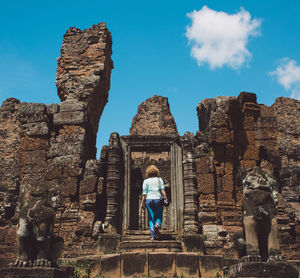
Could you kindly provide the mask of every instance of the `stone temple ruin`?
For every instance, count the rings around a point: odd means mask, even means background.
[[[263,277],[298,277],[296,269],[300,264],[300,205],[299,200],[300,166],[300,102],[289,98],[279,97],[272,106],[258,105],[255,93],[242,92],[236,97],[220,97],[202,100],[197,107],[199,128],[195,135],[189,131],[180,137],[166,97],[155,95],[141,103],[133,120],[129,135],[112,133],[108,145],[102,147],[100,158],[96,159],[96,138],[99,120],[107,102],[113,63],[111,59],[112,38],[104,22],[82,31],[72,27],[65,33],[57,68],[57,88],[61,104],[22,103],[13,97],[4,101],[0,109],[0,230],[0,266],[3,277],[17,277],[20,270],[29,277],[41,277],[36,268],[24,267],[28,264],[17,258],[18,249],[16,237],[36,237],[35,245],[39,246],[46,234],[50,239],[59,238],[64,241],[64,250],[58,263],[64,273],[76,270],[78,277],[173,277],[221,277],[229,271],[230,277],[261,277],[260,269],[269,275]],[[248,196],[241,178],[242,173],[251,169],[270,176],[278,193],[272,212],[276,222],[272,227],[276,240],[281,252],[271,254],[258,233],[256,250],[249,242],[253,242],[251,230],[256,228],[245,223],[245,216]],[[164,211],[162,240],[150,242],[146,213],[139,215],[138,208],[141,197],[141,185],[145,175],[145,169],[152,164],[158,165],[171,204]],[[53,228],[46,220],[47,227],[43,229],[44,210],[30,207],[32,197],[42,201],[42,206],[54,209],[56,218]],[[44,272],[43,277],[60,277],[57,269],[50,270],[50,264],[38,259],[40,249],[52,253],[48,245],[38,249],[32,257]],[[262,215],[263,206],[252,205],[257,219]],[[27,219],[26,232],[20,233],[20,220]],[[17,267],[7,268],[8,264],[17,260],[21,270]],[[274,260],[284,258],[288,261],[266,262],[272,254]],[[249,180],[248,186],[255,188],[256,183]],[[240,257],[244,263],[237,264]],[[267,197],[276,191],[272,189]]]

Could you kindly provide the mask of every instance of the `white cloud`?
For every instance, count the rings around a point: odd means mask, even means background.
[[[279,66],[273,71],[269,73],[271,76],[275,76],[277,80],[278,83],[284,87],[287,91],[291,90],[291,94],[290,97],[295,99],[300,100],[300,66],[298,66],[296,61],[287,57],[282,59],[279,62]]]
[[[250,13],[242,8],[235,14],[230,14],[223,12],[216,11],[204,6],[201,10],[197,11],[195,10],[187,15],[192,21],[191,25],[187,27],[186,36],[192,45],[191,56],[195,58],[199,66],[200,66],[207,62],[211,69],[220,68],[226,65],[234,69],[238,69],[252,56],[246,47],[250,37],[255,37],[261,35],[259,30],[261,23],[261,19],[251,19]]]
[[[275,71],[271,72],[270,71],[270,75],[275,76],[277,79],[278,83],[282,85],[286,90],[290,90],[290,89],[294,90],[298,88],[300,89],[300,66],[297,66],[296,61],[287,57],[280,60],[280,64],[276,69]]]

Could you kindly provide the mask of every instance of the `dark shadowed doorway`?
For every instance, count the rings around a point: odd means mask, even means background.
[[[156,165],[160,171],[160,176],[164,181],[170,204],[164,211],[162,229],[164,233],[176,234],[180,234],[182,230],[183,216],[182,217],[183,207],[182,165],[182,157],[181,148],[177,142],[176,137],[168,136],[123,136],[121,139],[124,156],[125,167],[122,222],[122,234],[145,234],[149,232],[147,215],[146,210],[139,216],[139,206],[142,194],[142,185],[145,178],[145,171],[149,165]]]

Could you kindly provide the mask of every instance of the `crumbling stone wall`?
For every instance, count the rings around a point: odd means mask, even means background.
[[[110,86],[110,74],[113,67],[111,59],[111,35],[103,22],[83,31],[72,27],[65,33],[60,58],[58,59],[57,82],[58,93],[62,101],[60,104],[47,105],[35,103],[22,103],[12,98],[4,102],[0,110],[1,119],[0,128],[4,143],[1,147],[0,152],[2,164],[0,206],[6,206],[5,210],[8,211],[7,192],[13,192],[12,200],[18,199],[20,203],[26,200],[28,194],[38,191],[56,191],[60,197],[56,200],[57,214],[57,221],[54,232],[65,240],[65,256],[71,256],[93,252],[90,246],[96,243],[91,239],[100,232],[101,226],[99,222],[104,221],[104,212],[103,203],[106,183],[107,151],[108,147],[104,146],[102,150],[100,159],[96,160],[96,137],[99,119],[108,98],[108,93]],[[0,260],[2,264],[15,256],[16,217],[18,209],[3,213],[5,219],[1,218],[0,229],[0,239],[4,254],[0,254]]]
[[[0,257],[10,259],[16,255],[11,250],[15,250],[16,238],[16,218],[15,213],[20,184],[20,140],[21,125],[18,119],[18,110],[20,106],[20,102],[16,99],[10,98],[4,101],[0,109],[0,136],[1,140],[0,149],[0,196]]]
[[[86,129],[88,141],[85,147],[85,154],[89,157],[95,157],[96,151],[95,146],[99,120],[108,99],[108,94],[110,87],[110,76],[113,63],[111,59],[112,49],[112,40],[110,32],[107,29],[105,23],[101,23],[85,30],[72,27],[68,30],[64,36],[61,50],[61,54],[57,64],[57,76],[56,83],[58,91],[58,95],[65,106],[58,117],[57,121],[66,120],[64,116],[68,116],[77,121],[82,121],[83,113],[83,105],[87,113]],[[69,105],[75,100],[77,101],[77,105]]]
[[[143,102],[139,105],[137,113],[132,121],[132,125],[130,129],[130,135],[178,135],[177,128],[175,121],[170,111],[168,100],[168,98],[155,95]]]
[[[0,135],[1,141],[0,150],[0,154],[3,159],[0,160],[1,177],[0,184],[0,221],[7,224],[14,212],[16,201],[15,197],[19,190],[20,178],[19,170],[20,168],[20,159],[19,155],[20,147],[20,133],[21,127],[17,118],[17,114],[20,104],[19,100],[11,98],[2,103],[0,110]]]
[[[282,111],[276,103],[272,106],[258,105],[255,94],[242,92],[238,97],[218,97],[214,99],[204,99],[197,107],[199,122],[199,130],[196,135],[197,141],[195,151],[197,180],[199,199],[199,224],[206,239],[206,249],[208,253],[233,255],[232,244],[232,234],[241,229],[241,220],[242,190],[241,186],[237,181],[237,173],[242,169],[254,166],[263,166],[276,176],[280,187],[283,187],[282,164],[283,157],[279,147],[286,138],[283,131],[281,120],[275,110]],[[284,196],[280,198],[278,212],[279,233],[283,254],[289,258],[299,257],[297,250],[297,234],[294,229],[299,225],[294,216],[295,211]],[[297,136],[293,136],[293,151],[297,142]],[[295,181],[289,185],[295,187],[299,181]],[[294,119],[284,117],[287,122]]]

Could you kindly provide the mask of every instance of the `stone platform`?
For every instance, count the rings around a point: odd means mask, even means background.
[[[237,260],[223,258],[222,256],[204,255],[194,252],[123,252],[125,253],[88,256],[84,257],[69,259],[69,263],[75,266],[78,274],[79,272],[82,277],[89,275],[90,278],[103,277],[116,277],[120,278],[127,277],[161,277],[170,278],[179,277],[210,278],[219,277],[215,275],[224,275],[223,270],[224,268],[228,269],[232,265],[237,263]]]
[[[3,278],[69,278],[70,274],[66,271],[59,269],[55,268],[41,267],[7,267],[3,268],[0,268],[0,277]]]
[[[283,277],[292,278],[298,278],[298,271],[287,262],[241,262],[231,266],[229,270],[229,278],[240,278],[245,277],[250,278],[285,278]]]
[[[123,241],[119,243],[118,250],[120,253],[125,252],[178,252],[182,251],[182,246],[180,241],[154,241],[144,240],[141,240],[137,241]]]

